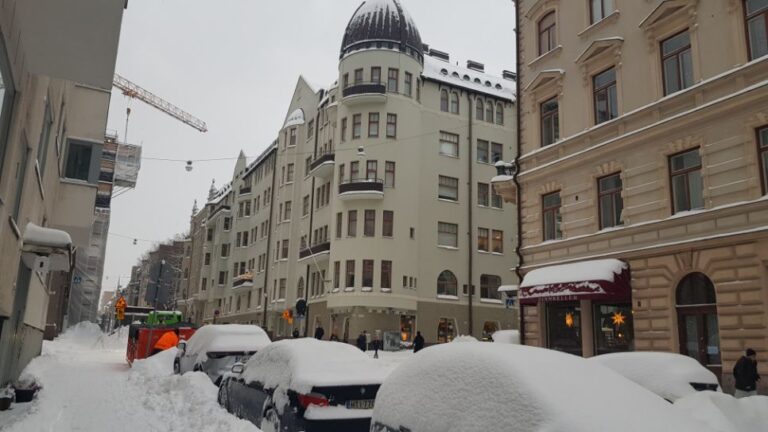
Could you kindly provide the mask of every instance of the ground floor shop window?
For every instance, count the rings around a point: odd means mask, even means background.
[[[451,342],[455,338],[456,334],[456,329],[455,320],[450,318],[440,318],[438,323],[437,340],[438,343],[442,343]]]
[[[548,337],[548,348],[581,356],[582,354],[582,347],[581,316],[580,307],[575,303],[554,303],[546,305],[546,313]]]
[[[593,318],[594,316],[595,349],[597,355],[601,354],[634,350],[633,316],[630,304],[598,304],[594,305]]]
[[[401,315],[400,320],[400,325],[401,341],[406,342],[412,341],[414,337],[415,321],[415,316],[411,315]]]

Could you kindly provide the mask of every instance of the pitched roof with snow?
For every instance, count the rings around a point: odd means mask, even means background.
[[[431,80],[466,89],[498,98],[515,102],[515,85],[514,81],[507,80],[493,75],[459,66],[431,56],[425,56],[424,63],[423,75],[425,79]]]
[[[352,16],[345,31],[341,48],[340,57],[359,50],[371,48],[388,48],[397,49],[421,60],[423,56],[423,46],[420,34],[413,20],[398,0],[365,0]]]

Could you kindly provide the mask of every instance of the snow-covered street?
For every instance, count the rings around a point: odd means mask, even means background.
[[[34,376],[43,387],[35,401],[25,404],[14,404],[12,410],[0,412],[0,429],[4,432],[47,432],[60,431],[85,432],[108,431],[112,432],[157,431],[216,431],[259,432],[256,427],[229,414],[218,405],[216,399],[217,389],[205,374],[191,373],[176,377],[172,372],[172,360],[176,350],[169,350],[150,359],[136,362],[130,369],[125,360],[126,332],[104,337],[95,325],[81,324],[53,342],[44,342],[42,355],[34,360],[25,372]]]

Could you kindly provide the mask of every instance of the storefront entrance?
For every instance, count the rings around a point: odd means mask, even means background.
[[[703,365],[720,377],[722,372],[720,345],[716,304],[716,297],[714,287],[710,279],[702,273],[691,273],[681,280],[676,293],[680,347],[680,352],[699,361]]]
[[[402,342],[411,342],[415,335],[414,336],[415,323],[416,319],[414,315],[400,315],[400,338]]]
[[[444,343],[451,342],[456,336],[456,329],[455,320],[451,318],[440,318],[438,323],[437,336],[437,343]]]
[[[572,303],[549,303],[546,305],[547,343],[548,348],[580,356],[582,355],[582,341],[581,310],[577,302]]]

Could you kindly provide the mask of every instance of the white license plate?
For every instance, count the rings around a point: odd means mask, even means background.
[[[348,409],[374,409],[374,399],[369,399],[367,400],[354,400],[345,402]]]

